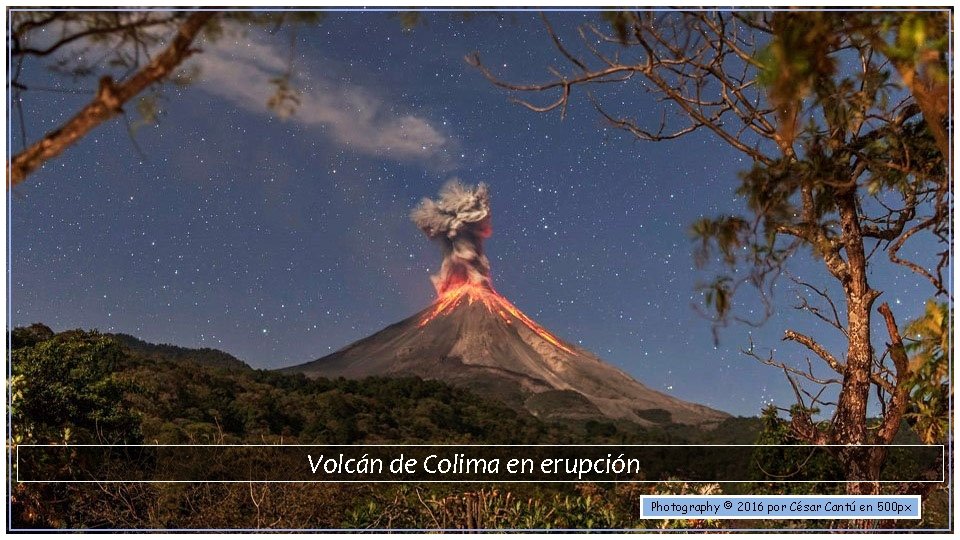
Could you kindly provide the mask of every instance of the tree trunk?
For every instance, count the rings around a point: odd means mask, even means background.
[[[887,448],[882,446],[851,446],[838,449],[835,455],[843,468],[845,475],[847,493],[853,495],[876,495],[880,493],[880,486],[879,482],[881,470],[887,454]]]
[[[849,278],[843,283],[847,311],[848,346],[842,386],[835,413],[832,440],[833,444],[860,445],[868,443],[867,418],[867,405],[871,383],[870,379],[873,357],[870,322],[872,305],[879,293],[870,289],[867,279],[865,255],[855,192],[850,189],[838,194],[837,200],[842,232],[842,241],[846,255]],[[874,494],[878,491],[879,465],[869,448],[853,448],[840,450],[840,461],[845,470],[847,480],[852,482],[847,484],[847,492],[851,494]]]
[[[887,448],[883,446],[851,446],[837,449],[834,454],[843,468],[848,482],[845,486],[847,495],[880,495],[880,473],[887,454]],[[883,522],[879,519],[855,519],[842,522],[841,527],[858,530],[869,530],[882,528]]]

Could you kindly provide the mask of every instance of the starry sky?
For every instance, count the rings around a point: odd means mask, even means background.
[[[279,368],[316,359],[424,308],[435,296],[428,276],[439,268],[440,254],[409,221],[410,209],[452,177],[491,185],[494,235],[486,244],[496,289],[549,330],[592,351],[654,389],[740,415],[755,415],[770,401],[788,407],[794,397],[782,374],[739,353],[752,339],[763,352],[772,347],[782,359],[804,365],[805,350],[779,341],[787,327],[812,334],[842,357],[841,335],[791,308],[803,292],[785,279],[776,290],[777,312],[759,329],[737,324],[722,330],[715,345],[710,324],[691,307],[702,301],[696,286],[713,275],[694,266],[689,227],[697,218],[741,211],[737,174],[750,166],[743,156],[704,131],[671,142],[643,143],[606,126],[583,94],[575,94],[566,118],[524,110],[464,62],[465,55],[478,50],[485,63],[509,80],[525,82],[548,79],[547,65],[566,68],[534,12],[464,18],[451,13],[426,13],[410,32],[389,12],[339,12],[295,31],[254,26],[233,29],[215,42],[204,41],[187,67],[191,84],[165,86],[157,99],[161,113],[157,124],[143,124],[134,111],[97,129],[10,193],[9,249],[11,325],[43,322],[58,331],[75,328],[129,333],[148,341],[225,350],[257,368]],[[24,93],[25,131],[28,142],[60,124],[90,98],[96,80],[56,76],[41,62],[26,62],[21,80],[28,86],[48,89]],[[870,276],[903,321],[919,314],[930,291],[919,279],[879,268]],[[663,106],[636,86],[605,89],[607,102],[656,123]],[[289,68],[301,103],[288,118],[265,106],[275,90],[269,81]],[[562,35],[573,39],[576,24],[599,18],[596,13],[553,13],[550,20]],[[811,256],[801,255],[791,269],[805,280],[824,284],[827,275]],[[929,265],[928,246],[918,242],[903,251]],[[747,295],[739,307],[760,316],[760,304]],[[12,150],[23,144],[18,123],[10,127]]]

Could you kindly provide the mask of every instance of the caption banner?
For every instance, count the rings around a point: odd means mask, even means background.
[[[477,482],[657,482],[667,479],[690,482],[745,482],[764,479],[750,476],[757,451],[775,449],[781,446],[641,445],[218,445],[20,445],[15,449],[16,481],[21,482]],[[915,478],[911,466],[920,470],[943,464],[943,445],[890,445],[890,458],[906,464],[881,479],[885,482],[909,481]],[[870,447],[841,447],[809,446],[810,456],[817,455],[828,461],[838,452],[869,451]],[[845,482],[842,477],[816,478],[817,482]],[[769,479],[788,483],[789,479]]]

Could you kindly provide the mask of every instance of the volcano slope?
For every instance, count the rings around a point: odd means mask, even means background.
[[[427,309],[320,359],[283,370],[303,373],[311,377],[415,376],[448,382],[497,399],[545,419],[623,419],[646,425],[673,423],[711,426],[729,416],[725,413],[678,399],[650,389],[587,351],[560,339],[536,323],[488,285],[467,282],[447,290]]]

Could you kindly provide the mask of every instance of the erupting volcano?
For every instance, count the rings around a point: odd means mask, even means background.
[[[424,199],[411,215],[415,224],[442,248],[443,260],[439,273],[432,277],[438,296],[431,307],[323,358],[284,370],[319,377],[415,376],[445,381],[500,400],[544,418],[599,418],[626,419],[646,425],[660,423],[713,424],[729,415],[654,391],[584,349],[563,341],[534,321],[492,288],[489,261],[483,251],[483,241],[492,235],[488,189],[484,184],[471,188],[453,180],[443,187],[438,200]]]

